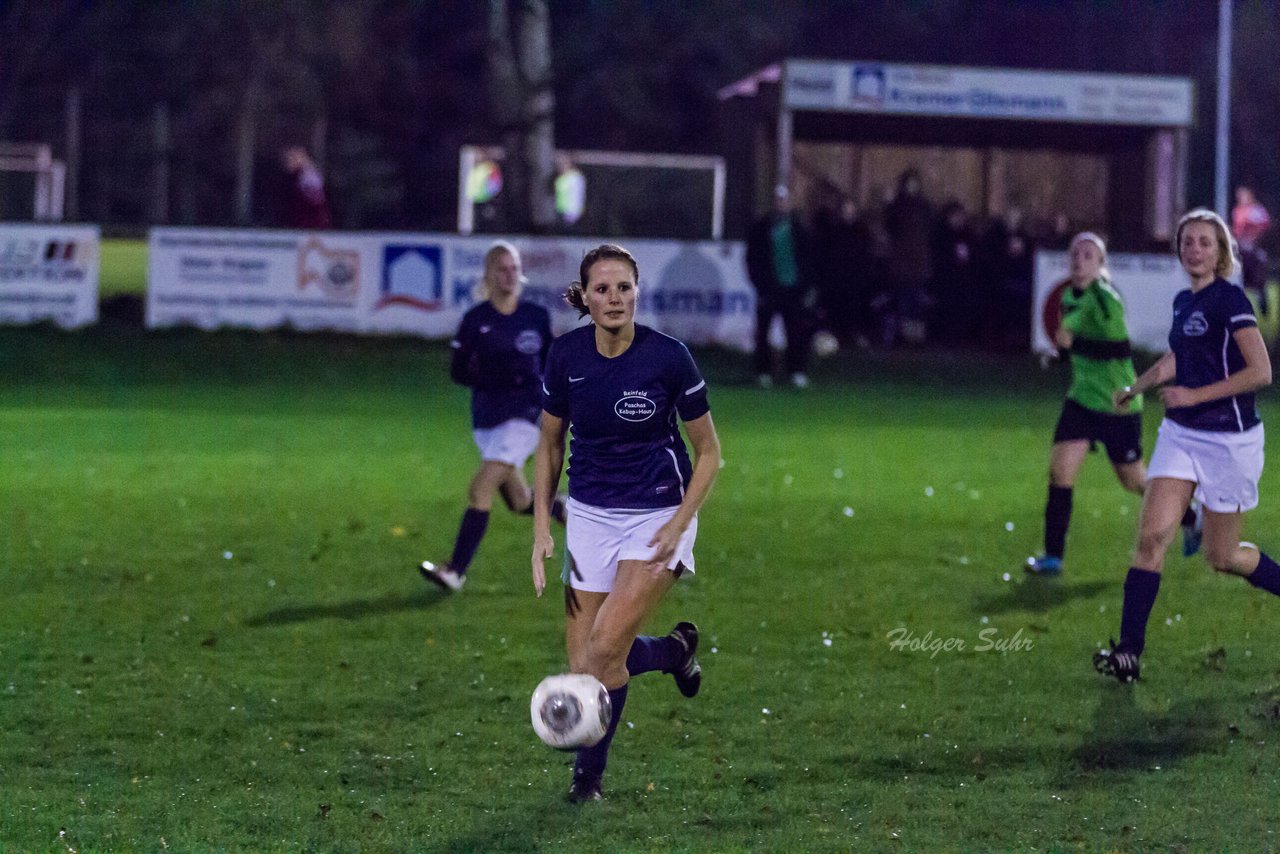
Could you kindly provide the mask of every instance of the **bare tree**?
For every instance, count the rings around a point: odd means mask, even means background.
[[[504,183],[509,223],[513,229],[535,233],[549,231],[554,223],[554,202],[552,192],[554,149],[554,98],[551,62],[549,12],[545,0],[515,0],[516,18],[513,34],[509,0],[490,0],[487,42],[490,102],[495,123],[499,127],[505,152]]]

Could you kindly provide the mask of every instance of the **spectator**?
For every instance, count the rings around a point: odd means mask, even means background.
[[[333,226],[323,178],[318,168],[305,149],[300,146],[289,146],[282,151],[282,161],[287,180],[284,226],[297,229],[328,229]]]
[[[819,302],[829,329],[844,344],[856,342],[865,347],[870,331],[867,322],[870,294],[873,237],[869,225],[860,217],[858,207],[853,199],[845,197],[833,217],[826,221],[820,239],[821,281],[819,287]]]
[[[1267,256],[1259,244],[1260,239],[1270,226],[1270,219],[1267,210],[1257,201],[1251,188],[1247,186],[1239,186],[1236,191],[1236,204],[1232,211],[1232,232],[1238,243],[1240,253],[1242,282],[1245,289],[1257,295],[1260,311],[1267,313],[1265,286]]]
[[[567,154],[560,153],[556,158],[557,175],[554,180],[554,198],[557,217],[562,226],[571,230],[581,218],[585,209],[586,179],[582,172]]]
[[[975,297],[976,269],[977,255],[974,236],[970,230],[968,214],[958,201],[953,200],[945,206],[934,237],[933,248],[934,294],[936,299],[938,336],[949,343],[970,343],[977,340],[983,305]]]
[[[891,347],[899,334],[912,343],[920,343],[928,336],[924,319],[929,300],[927,288],[932,279],[931,239],[934,227],[934,211],[922,194],[921,177],[915,169],[910,169],[901,174],[897,193],[885,212],[885,224],[890,240],[889,268],[891,300],[883,307],[881,321],[881,343]]]
[[[757,293],[756,327],[754,365],[760,387],[772,387],[772,358],[769,341],[769,328],[775,316],[781,316],[787,339],[785,365],[792,384],[798,388],[808,387],[807,369],[811,334],[809,314],[816,300],[810,272],[810,237],[804,225],[794,213],[787,187],[780,185],[775,189],[773,211],[753,226],[748,237],[746,260],[748,275]]]

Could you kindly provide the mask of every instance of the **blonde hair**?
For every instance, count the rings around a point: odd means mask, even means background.
[[[1111,282],[1111,275],[1106,265],[1107,251],[1105,243],[1099,235],[1093,232],[1086,231],[1076,234],[1071,240],[1068,247],[1068,252],[1072,252],[1078,243],[1088,242],[1096,246],[1102,256],[1099,270],[1099,275],[1104,281]]]
[[[517,248],[510,242],[503,240],[499,240],[494,242],[486,252],[484,257],[483,272],[473,289],[472,296],[477,303],[489,300],[492,292],[491,277],[495,266],[502,255],[507,254],[515,261],[517,268],[522,270],[521,256]],[[517,295],[523,286],[528,281],[522,272],[518,277]]]
[[[1237,244],[1224,220],[1214,211],[1204,208],[1196,208],[1184,214],[1178,222],[1173,243],[1175,255],[1181,263],[1181,240],[1184,229],[1188,224],[1195,222],[1208,223],[1214,228],[1219,251],[1215,272],[1217,276],[1225,279],[1233,275],[1239,265],[1238,250]]]

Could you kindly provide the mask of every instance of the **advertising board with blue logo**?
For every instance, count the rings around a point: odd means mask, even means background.
[[[64,328],[77,328],[97,321],[100,248],[100,233],[97,226],[75,225],[40,225],[0,223],[0,324],[25,324],[49,322]]]
[[[407,334],[439,339],[450,339],[474,297],[491,239],[419,233],[359,233],[260,231],[160,228],[151,231],[147,310],[148,326],[171,326],[326,329],[373,334]],[[754,293],[746,276],[743,244],[735,242],[624,241],[636,257],[641,271],[638,320],[695,345],[720,345],[745,351],[751,349],[754,324]],[[523,298],[548,307],[558,334],[584,322],[561,298],[586,252],[603,241],[578,238],[516,238],[526,280]]]
[[[1189,79],[1157,76],[1079,73],[864,62],[790,60],[785,63],[783,82],[784,105],[790,109],[957,117],[1035,120],[1170,127],[1189,127],[1193,121],[1193,85]]]

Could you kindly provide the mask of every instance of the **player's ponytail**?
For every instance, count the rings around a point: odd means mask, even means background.
[[[573,281],[569,286],[564,295],[564,299],[568,304],[579,312],[579,318],[583,317],[590,313],[586,305],[585,296],[585,287],[581,281]]]

